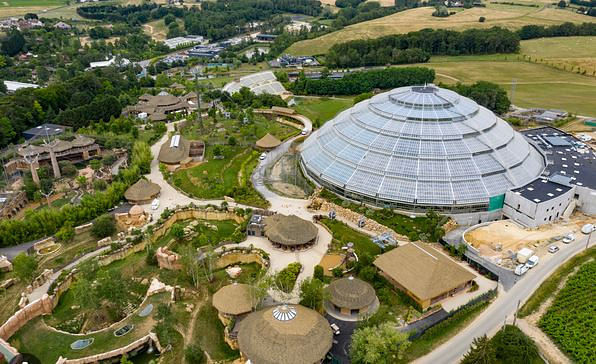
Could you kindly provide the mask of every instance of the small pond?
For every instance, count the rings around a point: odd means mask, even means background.
[[[134,325],[132,324],[128,324],[114,331],[114,335],[117,337],[120,337],[125,335],[131,331],[134,327]]]
[[[139,313],[138,315],[141,317],[145,317],[152,313],[153,308],[153,304],[149,304],[143,308]]]
[[[76,350],[81,350],[89,346],[94,342],[94,338],[90,338],[86,339],[81,339],[74,342],[70,345],[71,349]]]

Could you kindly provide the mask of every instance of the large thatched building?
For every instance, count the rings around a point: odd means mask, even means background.
[[[320,363],[332,346],[333,334],[326,319],[315,311],[299,305],[294,306],[280,305],[255,312],[250,314],[239,323],[239,329],[238,340],[240,352],[244,359],[249,360],[255,364],[309,364]]]
[[[151,202],[155,198],[159,195],[160,191],[160,186],[145,179],[141,177],[141,179],[127,189],[124,196],[130,203],[137,204],[146,204]]]
[[[220,320],[226,324],[231,318],[251,312],[253,308],[257,305],[257,299],[252,291],[251,285],[234,283],[220,288],[213,296],[212,303],[213,307],[217,309],[219,314]]]
[[[317,227],[311,222],[300,218],[294,215],[287,216],[285,215],[278,214],[269,216],[264,219],[264,234],[274,245],[284,249],[296,249],[307,248],[315,244],[317,239],[318,231]]]
[[[368,283],[355,277],[348,277],[332,281],[327,288],[329,296],[328,300],[325,304],[326,310],[331,314],[338,313],[343,316],[348,316],[352,318],[364,318],[366,315],[371,314],[378,308],[379,303],[374,288]]]
[[[415,301],[424,309],[469,287],[476,276],[466,269],[455,262],[443,253],[425,244],[410,243],[394,249],[380,256],[374,261],[374,265],[380,269],[382,275],[386,278],[397,288],[403,291]]]
[[[154,96],[147,94],[145,94],[139,97],[139,101],[136,105],[127,107],[123,112],[124,114],[131,115],[130,114],[139,116],[143,115],[152,121],[167,121],[167,115],[171,113],[179,113],[181,112],[185,114],[189,112],[189,110],[196,108],[189,104],[188,100],[192,99],[192,96],[187,98],[186,96],[178,97],[168,94],[162,94]]]

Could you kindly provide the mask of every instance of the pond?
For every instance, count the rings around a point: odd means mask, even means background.
[[[131,331],[134,327],[134,325],[132,324],[128,324],[114,331],[114,335],[117,337],[120,337],[125,335]]]
[[[74,342],[70,345],[71,349],[76,350],[81,350],[89,346],[94,342],[94,338],[90,338],[86,339],[81,339]]]
[[[143,317],[145,317],[152,313],[153,308],[153,304],[149,304],[143,308],[139,313],[138,316]]]

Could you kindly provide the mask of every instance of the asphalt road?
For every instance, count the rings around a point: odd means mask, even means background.
[[[452,363],[458,363],[463,355],[468,351],[474,338],[484,335],[493,335],[503,324],[506,319],[509,324],[513,321],[513,316],[517,308],[518,302],[522,305],[548,276],[558,267],[570,258],[586,248],[587,236],[582,235],[580,239],[568,245],[560,244],[561,250],[538,264],[537,266],[529,271],[510,289],[506,292],[500,289],[498,298],[467,327],[449,340],[427,355],[414,362],[419,364]],[[593,239],[589,246],[593,247],[596,239]]]

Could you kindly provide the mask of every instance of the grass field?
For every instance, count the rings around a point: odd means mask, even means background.
[[[296,55],[313,55],[324,54],[332,45],[350,40],[380,37],[386,35],[404,33],[429,28],[440,29],[438,28],[459,29],[499,26],[515,29],[528,24],[541,24],[545,25],[562,23],[567,21],[576,23],[587,22],[596,22],[596,18],[580,15],[567,10],[559,10],[552,8],[538,7],[540,8],[489,4],[484,8],[476,8],[466,9],[446,18],[439,18],[430,16],[435,9],[428,7],[408,10],[377,19],[352,25],[340,30],[314,39],[298,42],[289,47],[287,52]],[[480,16],[484,16],[487,20],[483,23],[477,22]]]
[[[306,116],[314,123],[318,120],[321,124],[331,119],[340,112],[352,106],[353,102],[353,98],[330,98],[324,97],[320,98],[316,98],[295,97],[296,104],[293,108],[299,113]]]
[[[523,41],[520,53],[536,59],[538,62],[547,64],[563,70],[575,71],[589,75],[596,76],[596,36],[588,36],[586,37],[541,38],[533,40]]]
[[[441,82],[451,84],[458,82],[467,83],[483,80],[494,82],[504,87],[515,105],[523,107],[540,107],[564,109],[570,112],[582,115],[596,116],[596,104],[593,99],[596,94],[596,78],[558,69],[544,64],[523,61],[521,55],[497,55],[490,56],[433,57],[429,63],[417,65],[432,68],[437,72],[436,83]],[[515,82],[515,89],[511,84]]]

